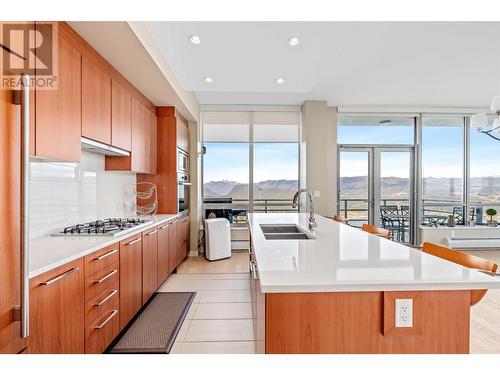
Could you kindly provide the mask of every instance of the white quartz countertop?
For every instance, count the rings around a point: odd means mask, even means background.
[[[102,248],[120,241],[126,238],[153,227],[175,219],[179,216],[175,214],[158,214],[146,216],[144,218],[153,220],[150,223],[137,226],[133,231],[127,232],[123,235],[113,236],[79,237],[57,237],[47,236],[30,240],[29,247],[29,277],[32,278],[60,266],[87,255]]]
[[[472,270],[404,245],[363,232],[359,229],[316,215],[318,225],[314,232],[308,231],[308,214],[283,213],[249,214],[249,225],[252,236],[252,245],[256,259],[261,289],[263,293],[297,292],[383,291],[426,290],[467,290],[500,288],[500,277],[491,276]],[[266,240],[259,224],[296,224],[316,237],[308,240]]]

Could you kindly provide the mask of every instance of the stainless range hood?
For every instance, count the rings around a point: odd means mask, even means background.
[[[81,149],[89,152],[101,154],[111,156],[121,156],[125,157],[130,156],[130,152],[124,150],[119,148],[102,143],[85,137],[81,137]]]

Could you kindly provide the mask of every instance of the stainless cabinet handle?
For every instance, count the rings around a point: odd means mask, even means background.
[[[118,312],[118,310],[112,310],[111,314],[103,321],[100,325],[92,327],[95,329],[102,329]]]
[[[22,275],[21,282],[21,337],[26,338],[29,334],[29,175],[30,171],[29,144],[30,126],[29,122],[30,116],[30,76],[26,74],[22,74],[21,107],[21,184],[22,191],[21,208],[21,253],[22,251],[21,264]]]
[[[94,304],[94,307],[99,307],[101,306],[109,300],[115,295],[118,293],[118,290],[113,290],[111,293],[102,300],[101,301]]]
[[[258,280],[257,271],[257,267],[255,263],[255,262],[251,261],[253,262],[250,262],[250,268],[252,275],[252,276],[254,280]]]
[[[146,234],[148,236],[152,235],[158,231],[156,230],[154,230]]]
[[[171,223],[167,224],[159,228],[159,229],[163,229],[167,228],[170,224]]]
[[[124,245],[129,246],[141,241],[142,240],[140,237],[134,240],[129,243],[128,243]]]
[[[74,267],[60,275],[49,280],[45,282],[41,282],[40,285],[47,286],[49,286],[59,281],[73,273],[79,270],[79,268],[78,267]]]
[[[114,270],[112,271],[100,279],[93,282],[96,284],[99,284],[103,282],[118,272],[118,270]]]
[[[111,255],[116,253],[119,250],[115,249],[98,257],[96,257],[92,260],[99,261],[106,258],[107,257]]]

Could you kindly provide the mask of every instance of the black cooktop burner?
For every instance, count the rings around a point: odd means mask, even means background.
[[[133,217],[131,218],[108,218],[103,220],[99,220],[83,224],[79,224],[64,228],[63,231],[54,235],[114,235],[118,233],[135,227],[150,221],[142,218]]]

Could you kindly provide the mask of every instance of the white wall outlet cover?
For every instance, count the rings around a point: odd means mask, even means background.
[[[413,299],[395,299],[395,327],[409,328],[413,327]]]
[[[316,197],[320,197],[320,191],[318,190],[316,190],[313,192],[313,196]]]

